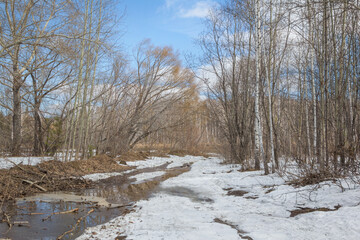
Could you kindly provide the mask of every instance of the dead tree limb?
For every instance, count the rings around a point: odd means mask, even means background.
[[[47,218],[42,219],[42,221],[46,221],[47,219],[52,218],[50,217],[54,215],[65,214],[74,213],[79,211],[79,208],[75,208],[67,211],[59,212],[55,212],[46,217]],[[32,213],[32,215],[37,214],[42,214],[40,213]]]
[[[31,185],[29,186],[34,186],[39,189],[45,192],[47,192],[47,188],[46,190],[45,188],[40,186],[34,182],[30,181],[31,180],[21,179],[22,181],[27,183]]]
[[[92,210],[89,210],[87,214],[79,218],[73,227],[68,231],[59,236],[57,239],[58,240],[62,239],[63,237],[74,231],[81,222],[88,216],[93,212],[94,212],[94,209],[90,209]]]

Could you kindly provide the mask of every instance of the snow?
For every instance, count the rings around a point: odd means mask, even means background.
[[[240,165],[224,165],[219,158],[204,159],[186,156],[186,161],[194,162],[191,170],[177,177],[166,180],[160,186],[160,190],[152,195],[150,199],[140,201],[136,203],[135,211],[112,220],[108,223],[87,229],[78,239],[113,239],[119,235],[126,235],[130,239],[242,239],[239,235],[237,229],[244,236],[248,236],[254,239],[274,239],[278,240],[287,239],[297,240],[324,239],[342,239],[351,240],[360,239],[360,228],[358,221],[360,214],[360,187],[353,184],[348,180],[343,180],[336,182],[325,182],[318,185],[314,185],[297,188],[285,184],[284,180],[275,174],[265,176],[260,172],[239,172]],[[290,211],[302,207],[327,207],[332,209],[338,205],[342,207],[336,211],[326,212],[317,211],[290,217]],[[243,196],[233,196],[227,195],[227,188],[249,192]],[[237,230],[230,226],[225,224],[214,222],[216,218],[236,226]],[[182,190],[176,192],[176,188]],[[92,235],[92,231],[98,234]]]
[[[9,169],[15,165],[13,163],[17,164],[30,165],[36,165],[42,162],[51,160],[55,159],[52,157],[8,157],[4,158],[0,158],[0,169]]]
[[[103,179],[110,178],[110,177],[122,175],[123,173],[114,172],[112,173],[97,173],[85,175],[84,174],[83,178],[94,181],[98,181]]]
[[[138,170],[139,169],[149,168],[156,167],[160,166],[164,164],[169,163],[167,167],[168,169],[171,168],[179,167],[185,164],[188,164],[192,162],[204,159],[204,157],[190,156],[181,157],[172,155],[169,155],[169,157],[153,157],[145,160],[137,161],[128,161],[127,164],[129,166],[136,166]]]
[[[150,179],[164,175],[166,173],[163,171],[158,171],[154,172],[147,172],[138,174],[133,177],[137,179],[136,180],[135,184],[143,182]]]

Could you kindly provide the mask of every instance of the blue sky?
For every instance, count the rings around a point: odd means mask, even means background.
[[[187,53],[199,54],[199,48],[195,45],[194,41],[204,29],[203,21],[211,7],[217,4],[221,0],[123,0],[122,4],[125,9],[125,17],[123,21],[125,32],[121,40],[122,40],[126,50],[130,52],[140,42],[145,39],[151,39],[152,43],[159,46],[170,46],[179,52],[182,56]]]

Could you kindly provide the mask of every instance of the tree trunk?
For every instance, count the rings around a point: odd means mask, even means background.
[[[256,54],[256,77],[255,98],[255,169],[258,170],[260,169],[260,157],[262,157],[261,150],[261,131],[260,110],[259,94],[260,76],[260,62],[261,40],[261,32],[260,11],[260,0],[256,0],[255,6],[256,10],[256,50],[255,48]]]
[[[21,115],[22,111],[21,106],[21,91],[20,93],[22,82],[21,75],[18,68],[18,53],[20,46],[17,46],[15,50],[15,54],[13,62],[13,117],[13,123],[12,150],[12,155],[15,156],[19,156],[21,152],[21,140],[22,142],[21,130],[22,126],[21,121]]]
[[[34,140],[33,155],[35,156],[39,156],[43,154],[43,136],[41,120],[40,111],[40,103],[36,98],[34,106]]]

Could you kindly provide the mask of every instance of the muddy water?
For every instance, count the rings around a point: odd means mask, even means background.
[[[126,188],[131,184],[131,180],[123,176],[117,176],[109,180],[101,182],[93,189],[87,189],[80,192],[72,193],[44,193],[18,200],[16,203],[9,204],[3,208],[7,215],[11,216],[10,223],[23,222],[22,226],[14,224],[10,230],[7,223],[0,223],[0,238],[5,238],[27,240],[40,239],[38,240],[58,239],[56,238],[74,227],[78,219],[85,216],[92,208],[95,211],[84,218],[71,234],[65,236],[63,239],[74,239],[82,234],[86,228],[105,223],[129,210],[131,204],[129,198],[122,195],[122,189]],[[52,213],[57,213],[71,210],[76,208],[80,209],[75,213],[58,214],[52,215]]]
[[[167,194],[175,196],[185,197],[195,202],[206,202],[210,203],[214,202],[213,200],[205,196],[202,196],[198,193],[190,189],[183,187],[169,187],[165,188],[163,187],[159,187],[157,190],[158,192]]]
[[[16,203],[9,204],[3,208],[7,215],[13,216],[10,220],[11,223],[20,221],[26,223],[21,226],[15,223],[8,232],[9,227],[7,223],[0,223],[0,238],[20,239],[29,240],[37,239],[42,240],[55,239],[67,231],[73,228],[79,218],[84,217],[91,209],[95,210],[79,224],[71,234],[65,236],[63,239],[74,239],[82,234],[86,228],[105,223],[116,217],[120,216],[131,208],[130,198],[121,193],[133,182],[128,177],[122,176],[117,176],[99,182],[94,189],[87,189],[74,193],[44,193],[18,200]],[[51,215],[51,213],[68,211],[77,208],[80,210],[73,213]]]
[[[62,234],[72,228],[78,219],[86,214],[89,210],[93,208],[93,204],[88,203],[88,204],[73,202],[54,202],[32,201],[23,201],[16,204],[11,204],[6,207],[6,211],[8,215],[13,216],[10,221],[15,223],[19,221],[23,222],[23,226],[16,224],[8,232],[9,226],[5,223],[0,224],[0,234],[1,238],[19,239],[37,239],[46,240],[55,239]],[[73,239],[80,235],[84,230],[87,227],[98,225],[106,222],[122,214],[125,208],[118,208],[108,209],[103,207],[101,208],[94,208],[95,211],[88,216],[76,229],[71,236],[64,237],[64,239]],[[79,211],[75,213],[51,215],[54,212],[62,212],[74,209],[79,207]],[[44,214],[29,215],[29,213],[46,213]]]
[[[6,222],[0,222],[0,238],[7,238],[15,240],[46,240],[55,239],[75,226],[78,219],[84,216],[84,220],[79,224],[71,234],[66,235],[63,239],[74,239],[82,234],[87,227],[95,226],[106,222],[127,212],[131,209],[131,204],[135,201],[146,198],[153,192],[160,182],[166,180],[167,178],[174,177],[186,171],[190,170],[189,166],[170,170],[167,170],[165,176],[157,177],[139,184],[134,184],[134,180],[133,176],[139,173],[165,170],[168,164],[159,167],[136,170],[131,173],[113,177],[99,181],[95,188],[91,189],[87,189],[74,193],[56,193],[40,194],[20,200],[14,203],[9,203],[2,208],[10,218],[10,223],[15,223],[10,230]],[[69,211],[76,208],[80,209],[76,212],[52,215],[52,213]],[[91,209],[95,211],[86,216]],[[22,221],[22,225],[15,224]]]

